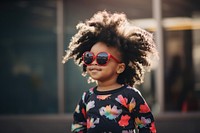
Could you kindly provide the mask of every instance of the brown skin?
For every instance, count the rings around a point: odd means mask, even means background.
[[[123,63],[118,63],[114,60],[111,57],[109,61],[105,66],[101,66],[96,63],[96,60],[93,61],[91,65],[87,66],[87,71],[90,76],[95,80],[97,81],[98,86],[97,90],[100,91],[107,91],[116,89],[122,86],[121,84],[117,83],[117,78],[119,75],[119,74],[123,72],[125,68],[125,64]],[[121,59],[119,51],[114,47],[108,47],[105,43],[101,42],[97,42],[91,49],[90,51],[94,53],[94,55],[96,55],[100,52],[107,52],[114,56],[116,58],[120,60]]]

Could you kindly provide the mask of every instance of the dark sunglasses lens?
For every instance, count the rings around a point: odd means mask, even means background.
[[[108,59],[108,54],[104,52],[101,53],[100,52],[97,56],[97,60],[96,58],[98,64],[101,65],[105,65],[107,63]]]
[[[90,64],[93,62],[93,54],[89,52],[86,52],[83,57],[83,59],[84,63],[89,65]]]

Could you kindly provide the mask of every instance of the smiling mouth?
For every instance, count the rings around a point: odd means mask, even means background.
[[[100,68],[96,68],[92,67],[87,69],[90,71],[101,71],[101,69]]]

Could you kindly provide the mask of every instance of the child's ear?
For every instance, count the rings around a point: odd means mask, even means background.
[[[125,63],[121,63],[119,64],[118,65],[117,70],[117,74],[120,74],[124,72],[126,65],[125,67]]]

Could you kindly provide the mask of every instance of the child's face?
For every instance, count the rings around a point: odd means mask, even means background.
[[[104,65],[100,65],[100,64],[95,58],[92,63],[87,66],[87,71],[90,76],[95,80],[102,83],[109,82],[114,82],[116,83],[118,75],[124,71],[125,67],[124,63],[121,63],[120,59],[120,53],[116,48],[112,47],[110,47],[106,46],[106,44],[102,42],[98,42],[91,48],[90,52],[94,54],[94,56],[95,56],[101,52],[106,52],[112,55],[109,61]]]

